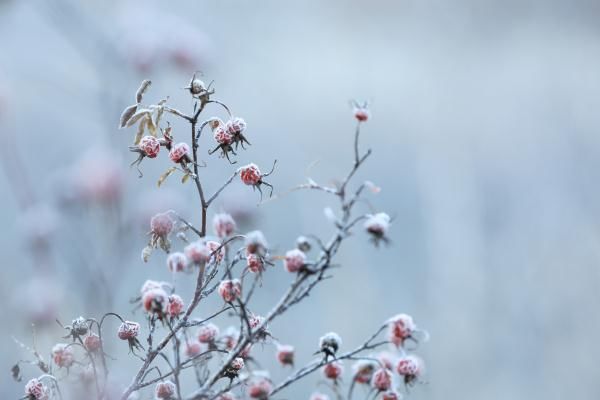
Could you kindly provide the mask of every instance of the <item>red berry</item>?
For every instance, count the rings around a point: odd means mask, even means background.
[[[326,395],[322,393],[316,392],[311,395],[310,400],[329,400],[329,396]]]
[[[229,303],[233,302],[241,296],[242,289],[240,280],[236,279],[232,280],[225,280],[221,282],[218,288],[219,295],[222,297],[225,302]]]
[[[174,226],[174,222],[168,213],[161,213],[154,215],[151,219],[150,224],[152,233],[158,236],[165,237],[170,234]]]
[[[184,252],[187,257],[191,261],[196,264],[204,264],[210,260],[211,251],[206,245],[206,243],[202,241],[197,241],[190,244],[184,248]]]
[[[389,390],[391,391],[386,391],[386,392],[382,394],[381,400],[398,400],[401,398],[397,392],[393,390]]]
[[[247,261],[247,266],[250,271],[254,273],[258,273],[262,271],[263,269],[263,262],[261,258],[258,255],[254,254],[249,254],[246,259]]]
[[[241,118],[237,117],[230,120],[226,123],[225,128],[229,134],[233,135],[233,136],[241,134],[246,128],[246,122]]]
[[[52,349],[52,355],[54,363],[59,367],[64,368],[68,368],[73,365],[75,361],[73,352],[71,347],[66,344],[59,343],[55,345]]]
[[[235,357],[231,362],[230,366],[233,370],[238,371],[239,371],[243,368],[245,364],[244,359],[240,357]]]
[[[387,391],[391,387],[392,381],[392,376],[390,372],[386,369],[381,368],[374,372],[371,383],[374,388],[380,391]]]
[[[218,264],[222,261],[225,255],[225,247],[221,245],[221,243],[214,241],[206,241],[206,246],[210,252],[210,254],[214,255],[210,258]]]
[[[406,314],[398,314],[390,319],[388,322],[388,337],[390,341],[398,347],[402,346],[405,340],[409,338],[412,334],[416,327],[413,321],[412,317]]]
[[[158,399],[170,400],[175,394],[176,388],[174,383],[170,381],[164,381],[166,382],[161,382],[156,385],[155,390],[155,394],[157,398]]]
[[[369,110],[365,107],[355,107],[354,111],[354,115],[357,120],[361,122],[364,122],[368,120],[370,116],[370,114]]]
[[[293,365],[294,363],[294,347],[290,345],[278,345],[277,348],[276,359],[283,365]]]
[[[251,163],[239,169],[241,179],[244,184],[249,185],[258,185],[261,180],[261,173],[257,165]]]
[[[222,126],[218,126],[218,127],[214,129],[213,133],[215,141],[218,143],[222,145],[228,145],[232,143],[233,141],[233,136]]]
[[[175,252],[170,254],[167,258],[167,263],[168,269],[172,272],[180,272],[184,271],[187,267],[188,263],[188,260],[184,253],[179,252]]]
[[[214,342],[217,337],[219,333],[219,328],[215,324],[209,323],[199,327],[197,335],[199,342],[204,343],[210,343]]]
[[[325,377],[329,379],[336,380],[340,378],[343,372],[343,366],[341,362],[337,361],[334,361],[327,364],[323,367],[323,373]]]
[[[213,228],[216,234],[220,238],[224,238],[229,236],[234,233],[236,228],[236,224],[233,218],[230,214],[225,213],[221,213],[215,215],[213,219]]]
[[[204,351],[204,347],[203,347],[202,343],[194,339],[193,339],[186,343],[185,351],[185,355],[190,358],[196,357]]]
[[[118,337],[122,340],[131,340],[136,338],[139,334],[140,326],[137,322],[128,321],[124,321],[118,328]]]
[[[26,385],[24,390],[28,400],[48,400],[50,391],[42,382],[35,378],[28,381]]]
[[[421,359],[413,355],[409,355],[399,359],[396,369],[399,374],[404,377],[406,383],[410,383],[417,379],[421,375],[423,367],[423,363]]]
[[[100,349],[101,347],[101,341],[99,337],[99,336],[94,333],[90,333],[89,335],[84,338],[83,343],[84,341],[84,346],[88,352],[94,352]]]
[[[179,295],[175,294],[173,294],[168,297],[168,303],[166,307],[166,312],[169,316],[173,317],[177,317],[178,316],[183,312],[185,307],[182,299]]]
[[[167,306],[168,302],[168,294],[164,290],[160,288],[155,288],[157,289],[152,289],[145,292],[142,297],[142,303],[145,310],[149,313],[155,313],[161,315],[163,314]]]
[[[306,257],[305,253],[298,249],[294,249],[287,252],[285,256],[284,265],[287,271],[293,273],[297,272],[304,266],[306,261]]]
[[[377,363],[373,361],[369,360],[358,360],[353,366],[354,375],[353,378],[355,382],[362,384],[366,384],[370,383],[374,372],[377,367]]]
[[[272,389],[272,384],[267,378],[261,378],[253,380],[248,387],[247,393],[250,398],[254,399],[263,400],[267,400]]]
[[[182,161],[185,161],[185,157],[189,154],[190,150],[189,146],[185,143],[182,142],[175,145],[171,148],[169,155],[170,158],[173,162],[178,163]]]
[[[160,150],[160,142],[156,137],[152,136],[144,136],[139,143],[139,148],[144,154],[146,156],[150,158],[155,158],[158,154]]]

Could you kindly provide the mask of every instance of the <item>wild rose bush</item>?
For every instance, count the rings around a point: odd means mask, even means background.
[[[253,163],[241,167],[233,166],[230,178],[210,194],[200,178],[199,170],[207,165],[200,161],[199,149],[208,149],[209,156],[217,152],[229,166],[235,164],[236,153],[250,148],[252,135],[245,121],[232,113],[227,105],[213,98],[215,91],[194,75],[187,88],[194,104],[191,115],[172,108],[165,99],[155,104],[144,104],[144,96],[152,84],[145,80],[135,94],[135,103],[124,110],[120,120],[120,128],[134,128],[136,132],[131,150],[137,156],[134,162],[141,176],[145,162],[166,162],[169,166],[158,180],[158,187],[172,175],[179,175],[182,183],[192,182],[197,191],[200,222],[198,227],[171,210],[156,214],[149,221],[149,240],[140,257],[145,262],[159,249],[167,267],[172,274],[189,274],[196,280],[192,298],[184,300],[171,283],[140,279],[141,289],[135,301],[145,314],[133,322],[112,311],[98,318],[76,317],[66,329],[67,336],[53,347],[49,362],[35,349],[31,350],[35,364],[43,373],[25,383],[23,399],[34,400],[61,399],[66,385],[81,385],[86,392],[86,398],[123,400],[146,398],[188,400],[213,399],[228,400],[246,398],[264,400],[277,397],[279,392],[313,373],[319,373],[334,397],[351,399],[357,386],[364,386],[366,398],[397,399],[408,393],[408,388],[423,380],[424,363],[413,351],[427,336],[407,314],[399,314],[383,321],[363,343],[349,348],[337,333],[330,332],[315,340],[314,360],[297,368],[294,343],[279,343],[270,328],[271,323],[306,298],[322,281],[333,277],[334,259],[343,242],[361,226],[375,246],[386,243],[391,220],[387,213],[355,214],[355,207],[367,190],[378,192],[378,188],[368,180],[350,188],[352,178],[372,152],[359,150],[360,129],[371,118],[366,104],[354,103],[354,117],[357,123],[354,138],[354,159],[347,176],[336,186],[321,185],[311,179],[295,188],[323,191],[337,201],[339,209],[326,208],[325,212],[335,232],[326,240],[313,236],[299,236],[294,247],[281,254],[273,254],[268,241],[259,229],[241,235],[232,216],[222,212],[209,216],[210,206],[227,187],[234,184],[247,185],[258,192],[258,200],[274,191],[267,178],[275,172],[276,160],[268,170]],[[290,285],[268,312],[262,313],[253,307],[253,296],[262,289],[262,278],[270,269],[282,267],[290,274]],[[111,366],[126,355],[140,360],[128,386],[117,396],[109,388]],[[254,359],[257,352],[271,352],[280,365],[292,369],[290,375],[279,383],[271,379],[269,372],[258,368]],[[197,317],[197,308],[208,296],[220,296],[223,305],[204,318]],[[204,118],[205,109],[210,103],[223,108],[229,117],[226,121],[216,117]],[[115,359],[105,353],[106,341],[122,341],[123,350]],[[181,118],[190,125],[189,132],[174,132],[168,118]],[[215,325],[216,317],[228,315],[232,323],[227,327]],[[115,332],[108,331],[105,322],[114,318],[120,324]],[[211,130],[212,145],[201,144],[202,134]],[[329,399],[326,394],[315,391],[309,399]],[[13,368],[13,377],[21,379],[20,363]],[[184,394],[184,387],[195,389]]]

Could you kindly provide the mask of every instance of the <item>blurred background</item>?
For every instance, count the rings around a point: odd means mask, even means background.
[[[143,78],[154,82],[145,99],[154,102],[170,95],[169,103],[188,113],[193,105],[184,88],[195,70],[203,70],[205,82],[214,80],[215,96],[247,121],[251,147],[237,157],[241,164],[253,161],[267,168],[276,157],[279,166],[271,179],[278,199],[258,205],[258,193],[235,183],[227,189],[210,214],[223,209],[235,215],[241,231],[262,229],[277,255],[292,247],[298,234],[330,235],[334,229],[323,216],[323,207],[337,205],[322,192],[286,192],[309,177],[326,184],[345,175],[352,162],[353,119],[349,99],[369,99],[373,118],[365,125],[361,142],[375,153],[356,178],[373,180],[383,190],[361,206],[363,211],[385,211],[394,217],[389,247],[375,249],[359,231],[341,248],[336,278],[323,283],[310,298],[271,326],[276,338],[296,346],[300,365],[310,360],[320,334],[337,330],[348,349],[357,345],[388,317],[406,311],[432,338],[418,349],[427,366],[426,384],[413,388],[412,399],[591,399],[600,396],[598,335],[600,327],[600,138],[600,3],[596,1],[504,0],[301,1],[146,1],[0,0],[0,132],[2,140],[0,276],[4,321],[0,324],[1,398],[14,399],[22,396],[23,384],[11,381],[8,370],[17,360],[31,358],[10,337],[32,346],[31,322],[35,322],[37,346],[45,357],[63,332],[53,319],[68,323],[79,315],[96,317],[114,309],[131,318],[142,318],[129,302],[146,279],[172,280],[160,251],[145,265],[140,258],[153,213],[173,209],[197,224],[200,216],[193,187],[173,177],[158,189],[155,180],[170,165],[165,157],[142,163],[143,178],[127,166],[136,157],[127,151],[135,130],[116,130],[118,119]],[[253,308],[264,314],[284,290],[290,276],[279,267],[268,271]],[[201,153],[209,167],[201,172],[209,188],[216,188],[235,169],[224,160],[202,153],[213,142],[205,141]],[[115,391],[130,380],[137,361],[127,358],[121,342],[113,344]],[[321,379],[316,374],[277,396],[282,399],[306,399]],[[256,353],[278,382],[289,372],[275,366],[272,344]],[[187,126],[172,119],[175,137],[188,140]],[[222,303],[213,298],[197,310],[207,315]],[[177,287],[186,299],[192,284],[181,277]],[[25,379],[39,375],[33,367],[23,367]],[[224,117],[222,110],[213,107],[204,115]]]

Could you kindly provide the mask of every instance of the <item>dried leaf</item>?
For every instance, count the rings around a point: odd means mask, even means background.
[[[182,178],[181,181],[184,185],[190,177],[190,174],[186,173]]]
[[[119,128],[121,129],[125,127],[127,123],[132,117],[136,112],[138,106],[139,105],[135,104],[130,106],[129,106],[125,109],[121,115],[120,119]]]
[[[151,110],[146,108],[142,109],[140,109],[135,112],[130,118],[127,123],[127,126],[130,127],[143,117],[146,116],[151,116]]]
[[[140,142],[144,134],[145,130],[144,128],[146,124],[146,120],[144,119],[139,123],[138,128],[134,142],[135,145],[138,145]]]
[[[152,118],[152,115],[150,115],[144,120],[146,121],[146,125],[150,134],[155,137],[157,137],[157,128]]]
[[[161,106],[157,109],[154,123],[154,125],[158,127],[161,119],[164,112],[164,108],[165,107]]]
[[[160,176],[157,183],[159,188],[163,183],[177,168],[175,167],[170,167],[167,171]]]
[[[20,368],[18,363],[11,368],[11,374],[13,379],[17,382],[21,382],[22,379],[21,374]]]
[[[150,86],[151,85],[151,81],[149,80],[143,80],[141,84],[136,93],[136,100],[138,104],[141,103],[142,99],[144,94]]]
[[[143,262],[148,262],[149,259],[153,251],[153,249],[151,246],[147,246],[142,250],[142,254],[141,254]]]

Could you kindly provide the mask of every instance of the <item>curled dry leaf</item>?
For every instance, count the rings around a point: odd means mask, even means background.
[[[159,188],[163,183],[177,168],[175,167],[171,167],[164,172],[159,178],[157,183]]]
[[[138,128],[134,142],[135,145],[138,145],[140,142],[144,134],[145,130],[146,120],[143,120],[139,123]]]
[[[138,104],[141,103],[144,94],[150,86],[152,81],[148,80],[143,80],[141,84],[136,93],[136,100]]]
[[[142,109],[137,110],[129,119],[126,124],[127,128],[133,125],[141,119],[141,118],[146,116],[151,117],[152,112],[150,109],[146,108],[142,108]]]
[[[120,120],[119,128],[121,129],[125,127],[134,114],[136,113],[138,105],[134,103],[134,105],[129,106],[125,109],[121,115]]]

